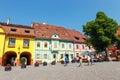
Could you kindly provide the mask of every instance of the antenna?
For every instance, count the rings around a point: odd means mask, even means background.
[[[7,25],[11,24],[10,23],[10,18],[7,18]]]

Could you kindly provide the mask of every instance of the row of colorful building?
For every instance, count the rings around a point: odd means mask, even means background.
[[[84,42],[85,36],[83,35],[79,32],[75,30],[66,29],[66,28],[58,26],[51,25],[43,23],[39,23],[33,22],[31,26],[27,26],[15,24],[10,24],[9,21],[6,23],[0,22],[0,65],[6,65],[10,63],[12,58],[16,58],[16,65],[20,65],[20,58],[22,57],[26,57],[27,59],[27,65],[32,65],[36,60],[47,61],[48,63],[54,60],[59,61],[59,59],[64,57],[66,54],[69,58],[70,61],[73,57],[75,57],[79,55],[83,52],[87,51],[91,52],[95,50],[92,48],[87,47]]]
[[[37,61],[38,60],[44,61],[51,62],[54,60],[59,61],[59,59],[64,57],[66,54],[71,62],[72,58],[78,56],[82,53],[87,52],[85,51],[93,52],[94,50],[92,47],[90,48],[87,47],[84,42],[85,36],[83,35],[79,32],[75,30],[70,30],[63,27],[58,26],[50,25],[43,23],[40,24],[40,23],[33,22],[31,26],[27,26],[21,25],[11,24],[8,22],[6,23],[0,22],[0,59],[0,65],[6,65],[10,63],[12,59],[12,58],[16,58],[16,61],[17,65],[20,65],[20,58],[22,57],[26,57],[27,59],[27,64],[30,65]],[[110,49],[109,47],[109,52],[112,53],[112,56],[116,56],[116,52],[117,48],[113,46]],[[118,29],[117,34],[120,35],[120,30],[119,31]]]

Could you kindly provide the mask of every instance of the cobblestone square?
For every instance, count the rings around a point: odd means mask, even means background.
[[[120,80],[120,62],[103,62],[99,63],[94,63],[93,65],[87,66],[85,62],[82,66],[83,67],[78,67],[79,63],[69,63],[65,68],[63,64],[60,64],[58,63],[55,65],[48,64],[48,66],[44,66],[40,65],[39,67],[29,66],[28,65],[26,69],[21,69],[20,66],[16,67],[12,67],[12,71],[4,71],[4,67],[0,67],[0,80]]]

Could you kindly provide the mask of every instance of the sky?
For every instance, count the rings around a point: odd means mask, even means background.
[[[112,18],[118,22],[119,25],[120,23],[120,0],[0,0],[0,22],[6,22],[7,18],[10,18],[10,23],[13,24],[27,25],[30,26],[32,22],[36,22],[41,23],[46,22],[44,23],[49,24],[64,27],[68,29],[73,29],[78,31],[82,33],[83,33],[83,29],[82,25],[84,25],[88,22],[95,19],[96,15],[97,12],[102,11],[109,17]]]

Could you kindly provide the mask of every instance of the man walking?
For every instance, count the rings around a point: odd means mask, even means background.
[[[64,61],[65,62],[64,66],[67,66],[69,60],[67,55],[66,54]]]

